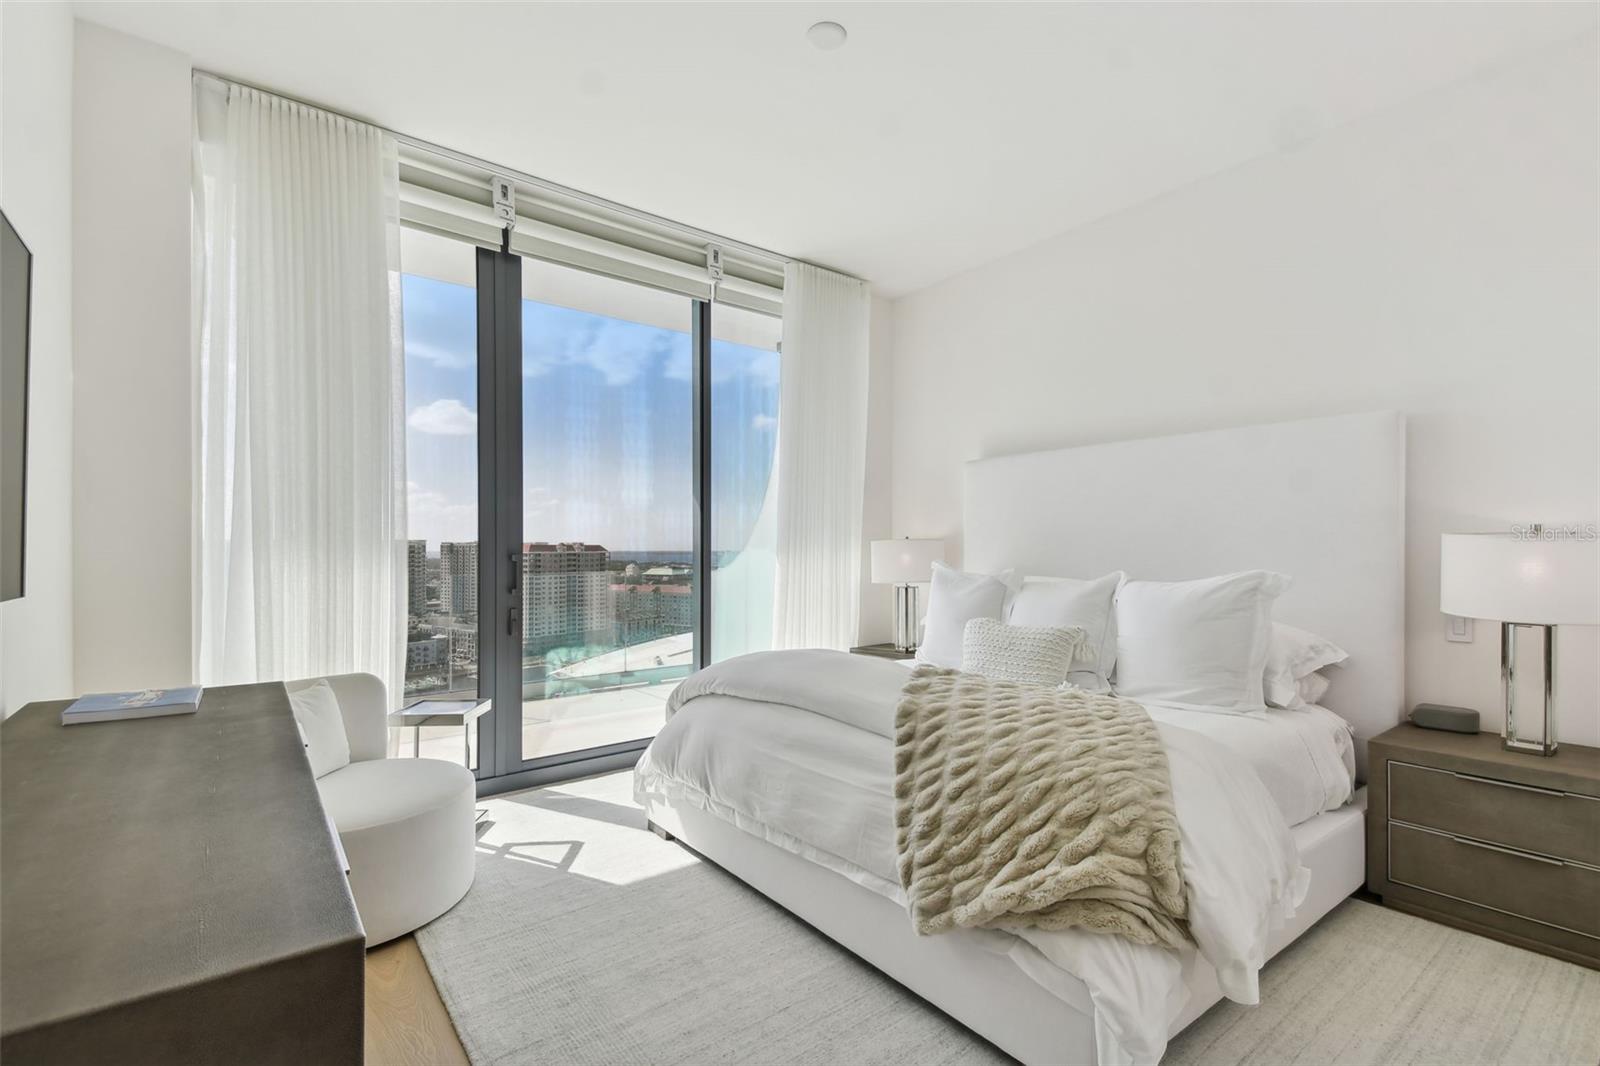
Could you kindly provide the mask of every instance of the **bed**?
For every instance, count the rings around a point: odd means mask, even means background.
[[[1258,567],[1294,575],[1295,584],[1277,603],[1276,617],[1334,638],[1352,652],[1320,709],[1278,713],[1256,724],[1158,706],[1147,707],[1153,720],[1203,734],[1251,769],[1285,823],[1309,877],[1302,900],[1263,933],[1269,958],[1362,884],[1364,873],[1363,775],[1366,740],[1399,721],[1403,697],[1403,422],[1384,412],[1026,454],[973,462],[965,470],[964,563],[967,569],[1091,575],[1118,569],[1153,579],[1180,579]],[[684,706],[641,760],[636,792],[652,825],[719,865],[1010,1054],[1026,1063],[1120,1063],[1158,1058],[1166,1036],[1179,1032],[1222,996],[1217,973],[1196,951],[1181,955],[1178,978],[1158,987],[1138,953],[1079,973],[1031,939],[994,930],[963,929],[927,938],[915,935],[885,856],[889,779],[883,738],[791,708],[766,704],[758,715],[739,696],[706,694]],[[1154,1044],[1126,1030],[1129,1003],[1139,1004],[1139,1023],[1157,1031]],[[896,669],[881,661],[866,670]]]

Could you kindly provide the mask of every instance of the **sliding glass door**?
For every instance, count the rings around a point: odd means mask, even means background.
[[[463,760],[494,787],[513,787],[625,765],[662,726],[670,688],[699,665],[770,646],[773,581],[773,509],[778,406],[779,319],[607,276],[407,228],[403,240],[409,526],[405,695],[491,698],[495,710],[469,728],[448,724],[401,731],[398,754]]]
[[[582,752],[613,751],[653,737],[664,721],[666,696],[696,662],[696,602],[693,389],[695,300],[527,258],[522,263],[520,388],[522,493],[520,651],[522,682],[518,752],[525,765]]]

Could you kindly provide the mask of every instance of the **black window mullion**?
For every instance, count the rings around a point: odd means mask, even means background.
[[[520,567],[521,545],[521,259],[507,252],[480,248],[477,254],[478,362],[479,695],[494,700],[494,714],[480,721],[479,777],[497,776],[521,766],[521,698]]]
[[[497,501],[493,489],[497,467],[493,433],[495,318],[493,295],[497,265],[494,252],[480,247],[476,252],[477,366],[477,399],[478,425],[477,448],[478,508],[477,541],[480,549],[477,572],[477,605],[478,699],[494,699],[498,643],[493,639],[496,602],[492,594],[492,580],[485,572],[485,549],[492,544]],[[494,712],[478,720],[478,778],[493,777],[497,772],[495,725],[499,716],[497,706]]]
[[[692,471],[694,502],[692,600],[694,624],[694,669],[701,669],[711,663],[712,596],[710,584],[712,571],[711,470],[711,302],[697,299],[693,304],[691,391],[693,450]]]

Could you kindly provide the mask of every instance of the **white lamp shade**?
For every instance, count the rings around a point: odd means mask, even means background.
[[[1600,541],[1578,537],[1543,539],[1534,535],[1524,537],[1507,534],[1444,534],[1441,539],[1440,610],[1449,615],[1539,625],[1600,625]]]
[[[925,583],[931,581],[933,563],[944,560],[944,541],[937,539],[903,539],[875,540],[871,542],[871,581],[880,584],[902,584]]]

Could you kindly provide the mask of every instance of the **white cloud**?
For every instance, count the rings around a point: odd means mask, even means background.
[[[751,418],[751,429],[761,431],[776,430],[778,423],[778,419],[774,416],[763,414],[757,414]]]
[[[476,414],[456,399],[443,398],[413,409],[408,414],[407,425],[421,433],[448,436],[467,436],[475,434],[477,426]]]
[[[408,485],[408,535],[415,539],[424,539],[432,543],[444,541],[475,541],[477,537],[477,506],[475,502],[455,501],[441,493],[428,490],[412,480]]]
[[[524,326],[530,342],[524,348],[523,370],[525,377],[536,377],[560,367],[587,366],[598,372],[608,387],[624,386],[634,382],[660,361],[669,377],[677,376],[679,362],[686,380],[688,369],[686,336],[622,320],[587,315],[574,326],[556,319],[556,328],[547,320],[537,318]]]
[[[776,388],[780,382],[780,362],[776,352],[745,348],[735,345],[723,346],[720,340],[714,348],[711,363],[711,382],[718,385],[740,378],[748,379],[755,387]],[[664,366],[664,375],[669,378],[686,382],[691,380],[692,366],[691,353],[687,344],[674,347]]]
[[[404,345],[406,359],[427,362],[443,369],[466,369],[474,366],[476,362],[476,351],[450,348],[407,336]]]

